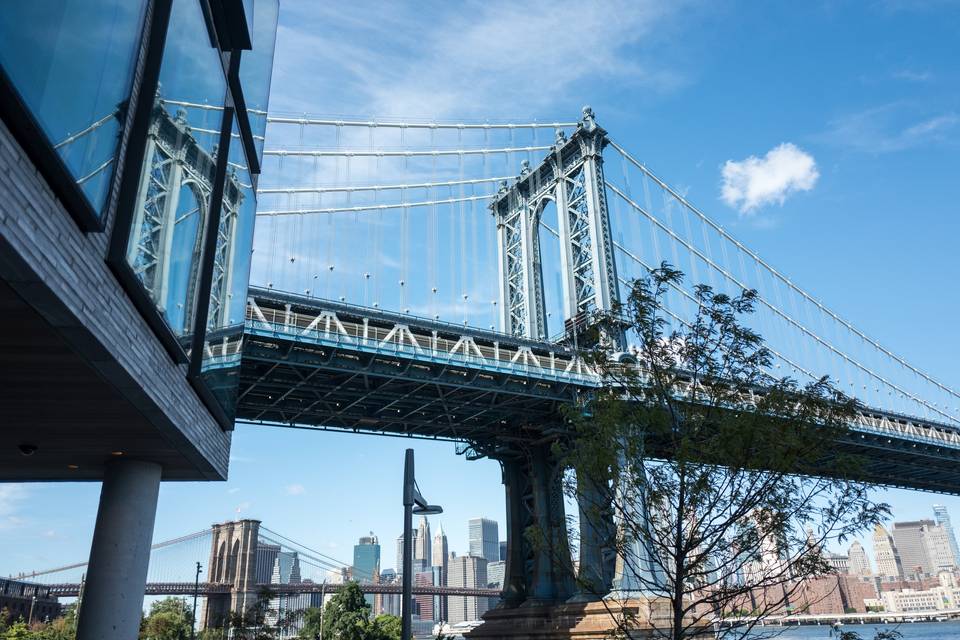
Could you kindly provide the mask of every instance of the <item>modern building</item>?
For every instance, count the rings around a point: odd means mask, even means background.
[[[412,564],[414,573],[423,569],[423,559],[417,557],[416,550],[417,550],[419,529],[412,530],[412,546],[414,550],[413,560]],[[397,538],[396,559],[397,565],[396,569],[398,574],[402,574],[404,561],[404,535],[402,534]]]
[[[928,557],[932,575],[936,575],[943,571],[953,571],[956,567],[956,559],[950,544],[950,537],[945,526],[937,524],[932,524],[923,526],[921,533],[926,553]]]
[[[448,586],[453,587],[485,588],[488,582],[487,573],[487,560],[481,557],[471,556],[463,556],[451,559],[448,576]],[[448,596],[448,623],[453,624],[467,621],[478,620],[489,608],[489,598],[483,597]]]
[[[474,518],[469,520],[469,555],[483,558],[489,562],[500,561],[498,526],[496,521],[485,518]]]
[[[401,616],[401,596],[398,592],[394,594],[377,594],[373,611],[374,615],[385,614]],[[380,584],[392,585],[393,584],[399,584],[399,575],[394,569],[386,569],[380,573]]]
[[[301,580],[299,557],[298,552],[281,552],[276,555],[270,581],[271,584],[299,584]]]
[[[924,519],[924,520],[901,522],[894,522],[891,534],[900,556],[904,577],[911,579],[915,577],[919,578],[925,575],[935,575],[932,566],[925,539],[925,530],[935,525],[933,520]]]
[[[281,545],[259,542],[256,544],[256,566],[255,579],[257,584],[268,584],[272,582],[273,573],[277,558],[281,551]]]
[[[360,537],[358,543],[354,546],[352,570],[354,580],[363,583],[374,583],[378,581],[380,573],[380,547],[378,539],[371,531],[369,536]],[[375,605],[375,599],[373,594],[367,594],[363,597],[372,609]]]
[[[380,574],[380,545],[377,537],[371,531],[369,536],[360,537],[358,542],[353,549],[353,579],[362,583],[376,583]]]
[[[951,522],[949,514],[945,506],[934,503],[933,508],[935,522],[945,529],[948,540],[955,562],[960,562],[960,549],[958,546],[956,538]]]
[[[433,539],[431,564],[435,574],[435,584],[446,587],[448,578],[449,550],[447,536],[446,536],[441,523],[438,531]],[[435,612],[438,620],[446,620],[448,616],[448,608],[446,596],[435,596]]]
[[[414,559],[420,563],[421,567],[427,567],[431,566],[432,558],[432,540],[429,522],[425,516],[421,516],[416,535],[414,547]]]
[[[848,555],[827,552],[823,555],[831,567],[833,573],[840,575],[846,575],[850,573],[850,559]]]
[[[0,450],[0,481],[103,481],[78,630],[78,640],[109,640],[137,636],[160,480],[223,480],[227,477],[257,193],[278,10],[278,0],[103,0],[99,2],[0,2],[0,301],[0,399],[5,447]]]
[[[869,557],[859,541],[854,541],[851,545],[848,551],[849,567],[849,574],[855,576],[872,576],[873,572]]]
[[[418,615],[421,621],[434,621],[440,619],[435,617],[434,596],[429,594],[413,595],[414,607],[413,611]],[[414,585],[420,587],[430,587],[435,586],[435,576],[433,570],[429,568],[425,571],[417,572],[414,576]]]
[[[499,561],[506,561],[507,557],[507,541],[499,541]]]
[[[876,559],[878,575],[885,579],[901,580],[904,576],[900,555],[893,539],[882,525],[878,524],[874,527],[873,544]]]
[[[495,561],[487,564],[487,585],[489,588],[502,590],[504,585],[506,561]],[[495,608],[501,599],[498,597],[491,597],[489,600],[489,608]]]

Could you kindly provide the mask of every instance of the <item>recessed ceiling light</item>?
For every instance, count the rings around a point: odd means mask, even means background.
[[[112,451],[111,454],[113,456],[122,456],[124,452],[122,451]]]
[[[74,470],[79,469],[79,466],[75,464],[69,464],[67,465],[68,469]]]

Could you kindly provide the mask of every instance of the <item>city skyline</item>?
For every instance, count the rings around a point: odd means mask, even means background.
[[[568,81],[524,86],[519,99],[486,85],[475,104],[462,98],[473,95],[459,82],[460,94],[442,93],[436,101],[427,100],[450,70],[431,66],[423,82],[403,91],[423,59],[391,40],[397,64],[372,77],[381,81],[379,90],[354,69],[340,70],[307,87],[304,65],[317,66],[318,59],[303,56],[308,47],[323,59],[325,47],[313,46],[322,20],[345,27],[341,38],[351,37],[359,16],[309,15],[284,7],[271,106],[281,113],[335,112],[386,116],[387,103],[402,115],[443,117],[503,115],[569,120],[585,102],[593,105],[605,127],[623,133],[623,139],[752,247],[813,290],[828,306],[948,383],[955,378],[960,345],[921,328],[927,318],[956,318],[959,302],[937,290],[954,281],[958,267],[952,243],[958,222],[949,206],[957,186],[948,170],[956,148],[956,72],[941,38],[914,36],[950,28],[953,23],[921,10],[876,6],[854,16],[848,8],[805,7],[789,17],[781,10],[765,16],[750,11],[734,24],[715,29],[716,13],[702,8],[682,20],[666,9],[652,17],[624,9],[623,30],[607,24],[596,42],[601,62],[612,62],[622,52],[661,57],[644,69],[575,67],[576,92]],[[505,522],[500,466],[488,460],[469,462],[455,455],[454,444],[271,429],[240,424],[234,434],[228,482],[162,484],[154,540],[169,539],[226,518],[257,517],[346,561],[359,534],[373,528],[386,546],[400,526],[399,496],[395,484],[402,474],[402,449],[417,449],[418,479],[427,496],[447,509],[443,527],[458,545],[468,538],[468,520],[479,512]],[[0,486],[0,538],[15,551],[0,560],[0,574],[87,559],[100,488],[98,483]],[[814,188],[745,213],[721,199],[722,170],[726,163],[765,158],[767,151],[789,141],[815,157],[821,176]],[[916,492],[877,488],[901,521],[919,521],[933,517]],[[442,35],[454,18],[442,10],[423,36],[433,50],[464,52]],[[855,19],[869,48],[853,44],[842,26]],[[797,45],[815,31],[832,56]],[[783,67],[769,53],[782,45],[800,58]],[[676,46],[648,48],[633,33],[652,33],[658,45],[676,38]],[[376,68],[377,57],[369,47],[358,51],[361,69]],[[496,5],[477,18],[488,27],[497,11],[512,15],[510,6]],[[955,514],[960,513],[960,498],[929,496]],[[512,66],[480,56],[480,71],[491,72]],[[910,317],[886,312],[891,290]],[[397,7],[383,17],[392,25],[410,19]],[[537,49],[543,28],[522,43],[525,53]],[[895,244],[903,259],[894,261],[877,248]],[[871,531],[859,537],[866,551],[875,558]],[[760,43],[744,43],[747,33],[770,33]],[[755,81],[756,76],[771,78],[779,94]]]

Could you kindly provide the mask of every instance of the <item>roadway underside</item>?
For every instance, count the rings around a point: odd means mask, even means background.
[[[291,341],[261,340],[248,335],[244,351],[238,420],[311,428],[344,430],[463,441],[478,444],[486,451],[533,443],[557,435],[562,421],[561,407],[575,399],[579,390],[572,384],[535,382],[503,374],[494,375],[464,367],[348,351]],[[852,433],[848,442],[838,443],[838,449],[865,456],[864,480],[884,485],[960,495],[960,449],[872,434]],[[824,473],[829,474],[830,462],[825,460]]]
[[[578,388],[561,381],[533,381],[523,376],[487,372],[465,366],[368,353],[273,339],[261,339],[248,335],[244,347],[238,420],[333,429],[358,430],[427,438],[508,443],[541,438],[545,427],[560,424],[561,406],[575,400]]]

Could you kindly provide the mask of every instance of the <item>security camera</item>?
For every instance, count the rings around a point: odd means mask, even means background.
[[[34,454],[38,450],[38,446],[33,444],[23,443],[18,445],[18,449],[23,456],[30,456]]]

